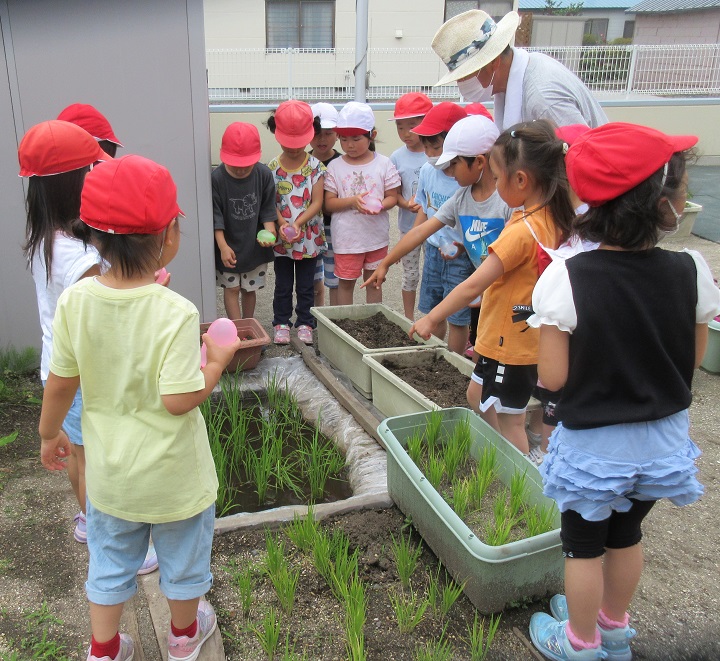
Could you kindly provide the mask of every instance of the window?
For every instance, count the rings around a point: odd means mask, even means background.
[[[629,39],[633,39],[634,36],[635,22],[634,20],[624,21],[623,38]]]
[[[599,43],[604,43],[607,38],[608,26],[609,20],[606,18],[602,19],[590,19],[585,22],[584,31],[585,35],[591,34],[596,38]]]
[[[470,10],[481,9],[491,15],[496,22],[500,20],[504,15],[513,10],[513,4],[511,0],[495,0],[490,2],[478,0],[445,0],[445,21],[459,14]]]
[[[334,30],[335,0],[266,0],[266,48],[334,48]]]

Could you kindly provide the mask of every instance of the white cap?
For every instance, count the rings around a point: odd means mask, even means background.
[[[338,132],[345,131],[360,130],[364,133],[371,132],[375,126],[375,118],[372,110],[369,105],[360,102],[352,101],[345,104],[339,112],[337,126]]]
[[[311,107],[314,117],[319,117],[321,128],[324,129],[333,129],[337,126],[338,120],[338,112],[334,106],[329,103],[321,102],[311,105]]]
[[[499,131],[495,123],[483,115],[471,115],[456,122],[450,129],[444,141],[442,154],[435,165],[439,168],[443,165],[448,163],[457,156],[473,157],[486,154],[491,150],[499,135]]]

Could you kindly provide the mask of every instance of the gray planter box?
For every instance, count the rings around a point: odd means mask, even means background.
[[[314,307],[310,309],[317,322],[318,347],[321,354],[337,369],[347,375],[356,389],[367,398],[372,398],[372,385],[370,367],[362,361],[364,355],[392,351],[415,351],[420,347],[428,346],[445,347],[446,343],[434,337],[426,341],[416,336],[420,343],[415,347],[394,347],[371,349],[362,344],[338,326],[334,321],[345,319],[357,320],[372,316],[379,312],[406,332],[410,329],[412,322],[399,313],[383,304],[358,304],[349,306]]]
[[[541,597],[550,592],[561,591],[564,565],[561,550],[558,513],[557,529],[537,536],[495,547],[486,545],[469,529],[431,485],[405,451],[407,441],[418,428],[427,426],[429,412],[389,418],[377,428],[387,447],[388,487],[391,498],[406,515],[412,518],[413,525],[457,582],[464,585],[465,593],[478,610],[484,613],[498,612],[511,602],[526,598]],[[455,425],[466,420],[470,423],[473,435],[471,454],[476,460],[487,445],[495,445],[500,479],[507,485],[515,469],[527,472],[527,482],[530,488],[527,503],[532,504],[548,504],[552,502],[543,495],[539,472],[523,455],[485,423],[481,418],[467,408],[442,409],[443,429],[450,433]]]

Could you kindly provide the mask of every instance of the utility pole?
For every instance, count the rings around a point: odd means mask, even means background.
[[[355,79],[355,89],[354,100],[361,102],[366,102],[367,61],[368,43],[368,12],[369,0],[356,0],[356,34],[355,57],[355,65],[353,71]]]

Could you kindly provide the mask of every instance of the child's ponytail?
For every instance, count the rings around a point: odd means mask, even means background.
[[[495,148],[500,148],[507,173],[511,174],[519,170],[523,170],[531,174],[536,184],[540,187],[542,194],[542,203],[536,209],[526,209],[527,212],[533,212],[546,206],[550,209],[555,225],[561,230],[563,242],[570,236],[575,213],[569,195],[569,189],[564,162],[565,144],[556,137],[553,125],[545,119],[515,125],[501,134],[495,144]]]

